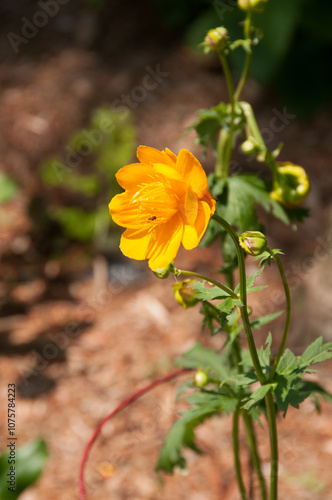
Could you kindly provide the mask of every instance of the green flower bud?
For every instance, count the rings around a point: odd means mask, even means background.
[[[206,372],[201,370],[199,370],[195,373],[194,380],[194,385],[197,387],[202,387],[206,386],[209,380]]]
[[[227,46],[229,39],[228,32],[226,28],[222,27],[217,27],[217,28],[209,30],[204,40],[203,46],[204,45],[208,51],[223,51]]]
[[[268,0],[238,0],[238,5],[242,10],[246,11],[253,10],[251,11],[261,12],[263,11]]]
[[[192,279],[185,279],[187,280],[180,281],[173,285],[173,291],[176,301],[185,309],[186,309],[195,305],[200,301],[195,297],[197,293],[192,287],[196,280]]]
[[[241,149],[245,154],[249,155],[253,155],[257,154],[258,150],[257,144],[252,140],[250,139],[246,139],[241,145]]]
[[[273,189],[270,194],[271,198],[280,203],[286,207],[291,208],[298,206],[304,201],[308,194],[310,189],[310,185],[308,176],[303,168],[290,162],[277,162],[277,171],[274,175],[273,185]]]
[[[258,231],[248,231],[240,234],[239,241],[240,245],[248,254],[253,256],[257,256],[261,254],[266,250],[267,246],[267,242],[266,238],[264,234]]]
[[[162,279],[166,279],[171,274],[169,273],[174,271],[174,266],[173,262],[168,265],[168,266],[164,268],[160,268],[153,271],[154,274],[157,278]]]

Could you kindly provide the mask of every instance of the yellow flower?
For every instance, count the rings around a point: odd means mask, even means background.
[[[182,149],[177,156],[169,150],[162,151],[146,146],[138,146],[137,155],[140,162],[128,165],[120,169],[116,176],[118,183],[126,190],[112,199],[109,205],[110,213],[113,219],[118,225],[127,228],[121,237],[120,248],[125,256],[139,260],[149,259],[149,265],[152,270],[167,267],[175,257],[181,244],[188,250],[192,249],[197,246],[215,209],[215,203],[208,189],[206,174],[197,159],[187,149]]]

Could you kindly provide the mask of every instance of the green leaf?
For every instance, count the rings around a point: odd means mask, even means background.
[[[164,445],[160,453],[159,459],[156,468],[157,471],[163,470],[168,473],[172,473],[175,466],[184,468],[186,463],[184,458],[181,454],[182,447],[186,446],[198,453],[201,453],[196,444],[194,432],[195,428],[207,418],[219,412],[226,411],[229,413],[234,410],[237,404],[237,400],[228,396],[209,393],[205,392],[201,392],[187,399],[196,405],[181,415],[180,419],[175,422],[165,440]]]
[[[253,406],[260,402],[265,396],[269,391],[272,387],[273,389],[276,384],[266,384],[262,386],[261,386],[256,390],[253,393],[245,404],[242,408],[248,410]]]
[[[319,337],[307,348],[300,358],[301,362],[299,367],[304,368],[313,364],[327,360],[332,358],[332,342],[327,343],[323,345],[323,338]]]
[[[39,439],[28,443],[23,446],[16,449],[15,464],[8,464],[8,452],[4,453],[0,458],[0,477],[5,478],[6,476],[7,479],[2,481],[0,483],[0,500],[16,500],[23,490],[34,483],[37,480],[41,473],[46,459],[48,455],[47,451],[46,444],[43,440]],[[15,467],[15,481],[16,485],[15,492],[8,490],[9,485],[7,482],[8,476],[7,475],[10,471],[10,466]]]
[[[213,107],[210,109],[202,109],[198,110],[199,117],[197,121],[189,127],[187,129],[188,132],[193,129],[195,130],[198,136],[196,142],[201,145],[204,153],[206,152],[208,142],[210,141],[212,149],[217,150],[217,137],[219,130],[229,122],[230,122],[230,107],[224,103],[221,103],[217,106]]]
[[[229,295],[229,294],[220,289],[219,287],[215,286],[211,288],[205,288],[205,283],[207,283],[208,282],[195,281],[195,282],[192,286],[192,288],[198,292],[195,296],[195,298],[206,301],[209,300],[222,299],[230,296]]]
[[[250,322],[252,329],[258,329],[262,326],[271,322],[278,318],[279,316],[283,314],[284,311],[280,311],[278,312],[262,316],[253,320]]]
[[[200,343],[196,343],[194,347],[191,350],[184,354],[184,358],[180,359],[177,363],[186,368],[209,369],[215,373],[221,380],[228,378],[230,371],[228,367],[228,363],[227,358],[225,354],[219,354],[213,350],[203,347]]]
[[[200,311],[203,316],[202,326],[202,330],[208,327],[212,336],[216,335],[218,333],[223,329],[227,322],[226,315],[222,313],[213,305],[208,302],[203,302]],[[215,321],[219,325],[215,329]]]
[[[247,174],[242,174],[229,177],[227,185],[227,205],[217,207],[217,213],[231,224],[237,226],[239,233],[250,230],[257,230],[261,229],[255,210],[256,203],[261,205],[266,212],[272,212],[274,216],[280,219],[287,225],[289,221],[284,210],[280,204],[270,198],[270,195],[263,181],[256,176]]]
[[[247,294],[250,293],[261,290],[268,287],[266,285],[253,287],[254,283],[257,277],[261,275],[264,269],[265,268],[261,268],[255,273],[246,279],[246,286]],[[238,284],[234,291],[237,294],[241,293],[240,292],[240,284]]]
[[[235,306],[241,306],[242,304],[240,300],[234,299],[231,297],[224,299],[217,307],[219,310],[227,315],[231,313]]]
[[[267,339],[265,343],[265,348],[264,350],[263,345],[258,352],[258,356],[261,364],[264,367],[269,367],[270,365],[271,352],[272,336],[270,331],[267,338]]]
[[[260,267],[264,265],[266,262],[270,267],[271,263],[272,254],[268,251],[264,251],[263,253],[258,256],[255,257],[254,260],[258,260],[260,261],[259,264]],[[283,255],[283,252],[279,249],[273,249],[272,251],[275,255],[279,254]]]
[[[0,172],[0,203],[2,203],[6,202],[10,200],[15,196],[18,191],[19,188],[15,181],[3,173]]]
[[[286,349],[281,358],[277,369],[277,373],[280,374],[289,374],[296,370],[300,367],[300,362],[299,358],[292,353],[289,349]]]

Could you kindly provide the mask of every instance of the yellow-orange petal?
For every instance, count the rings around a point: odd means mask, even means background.
[[[172,157],[168,154],[164,152],[151,147],[141,145],[137,149],[137,157],[141,163],[148,165],[155,163],[159,163],[168,165],[174,168],[174,161]]]
[[[193,226],[196,220],[198,213],[198,200],[196,195],[189,185],[188,187],[187,185],[187,190],[185,200],[185,212],[186,222]]]
[[[185,180],[191,187],[198,197],[198,198],[202,198],[206,192],[208,188],[208,184],[206,174],[204,170],[199,162],[189,151],[185,149],[181,149],[178,155],[176,167],[181,174]]]
[[[175,165],[176,165],[177,157],[172,151],[167,148],[165,148],[165,152],[170,158],[174,164]]]
[[[155,226],[151,232],[151,237],[148,251],[149,265],[152,270],[167,267],[175,257],[179,249],[181,242],[183,231],[183,221],[179,214],[177,214],[166,223],[159,226]]]
[[[116,224],[123,227],[127,227],[127,225],[123,218],[123,211],[125,211],[130,203],[132,198],[128,194],[126,191],[113,197],[109,204],[109,212],[113,219]]]
[[[153,179],[153,169],[151,165],[147,165],[139,163],[134,163],[123,167],[117,172],[116,177],[119,184],[123,189],[130,190],[137,189],[138,186],[144,183],[150,183]]]
[[[144,260],[148,258],[148,254],[151,236],[151,230],[141,229],[133,229],[129,228],[122,234],[120,244],[120,248],[123,254],[128,257],[137,260]]]
[[[194,226],[187,224],[184,227],[183,235],[182,239],[182,243],[186,250],[190,250],[196,247],[199,243],[206,229],[210,219],[211,215],[211,209],[207,202],[202,201],[198,201],[198,214]]]

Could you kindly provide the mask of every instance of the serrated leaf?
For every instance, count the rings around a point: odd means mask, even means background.
[[[234,299],[231,297],[225,299],[216,307],[222,312],[223,312],[228,315],[229,314],[231,313],[235,306],[241,306],[242,304],[240,300]]]
[[[277,373],[280,374],[289,374],[300,367],[300,359],[293,354],[289,349],[286,349],[281,358],[277,369]]]
[[[262,326],[271,322],[278,318],[279,316],[283,314],[284,311],[280,311],[278,312],[262,316],[253,320],[250,322],[252,330],[253,329],[258,329]]]
[[[208,327],[212,336],[213,336],[220,332],[225,325],[227,321],[225,316],[213,305],[208,302],[202,302],[202,305],[200,311],[203,316],[202,327],[202,331],[206,327]],[[218,326],[216,329],[214,322],[217,322]]]
[[[184,354],[184,357],[178,360],[178,364],[186,368],[192,368],[201,369],[199,368],[209,369],[215,373],[221,380],[228,378],[230,373],[228,366],[227,359],[225,354],[219,354],[213,350],[205,348],[201,344],[197,342],[191,350]]]
[[[259,230],[260,226],[255,211],[256,204],[261,205],[267,213],[271,213],[287,225],[289,221],[285,211],[280,204],[270,198],[270,194],[263,180],[253,175],[245,174],[233,175],[228,180],[228,189],[227,204],[223,209],[222,215],[229,223],[238,227],[239,233],[250,230]]]
[[[224,298],[229,297],[229,294],[220,289],[219,287],[215,286],[210,288],[206,288],[204,284],[208,282],[195,281],[195,283],[191,286],[198,292],[195,296],[195,298],[206,301],[209,300],[223,299]]]
[[[265,343],[265,350],[263,346],[259,349],[258,354],[259,359],[262,366],[265,367],[269,367],[270,365],[271,350],[272,338],[271,332],[269,332],[267,339]]]
[[[301,402],[305,400],[307,396],[304,392],[297,390],[295,386],[300,381],[302,374],[298,374],[295,372],[291,373],[293,374],[283,375],[276,374],[274,378],[276,385],[274,392],[276,399],[276,403],[279,410],[283,412],[283,416],[285,417],[289,404],[290,405],[298,409]]]
[[[232,402],[231,398],[208,393],[200,393],[193,396],[190,400],[195,401],[195,406],[181,415],[180,419],[175,422],[165,440],[164,445],[160,453],[159,459],[156,468],[157,471],[163,470],[168,473],[172,473],[175,466],[185,468],[185,460],[181,453],[182,447],[186,446],[198,453],[201,453],[195,442],[194,429],[207,418],[219,412],[224,411],[227,406],[228,413],[233,410],[237,403],[236,399]]]
[[[332,342],[327,343],[323,345],[323,338],[319,337],[307,348],[300,358],[301,362],[300,364],[301,368],[303,368],[319,362],[321,362],[332,358]]]
[[[24,490],[35,482],[41,474],[45,461],[48,455],[47,451],[46,444],[42,439],[29,442],[22,446],[16,449],[15,465],[15,491],[8,490],[8,483],[4,480],[0,482],[0,500],[16,500],[23,490]],[[0,477],[5,478],[9,472],[8,456],[8,452],[7,452],[0,456]]]
[[[268,287],[265,285],[253,287],[254,282],[258,276],[262,274],[264,268],[262,267],[255,273],[246,279],[246,286],[247,294],[250,293],[263,289]],[[238,284],[234,291],[237,294],[241,293],[240,292],[240,284]]]
[[[269,391],[271,389],[277,384],[266,384],[262,386],[261,386],[257,389],[256,389],[242,408],[245,409],[249,410],[251,407],[255,405],[263,399]]]

